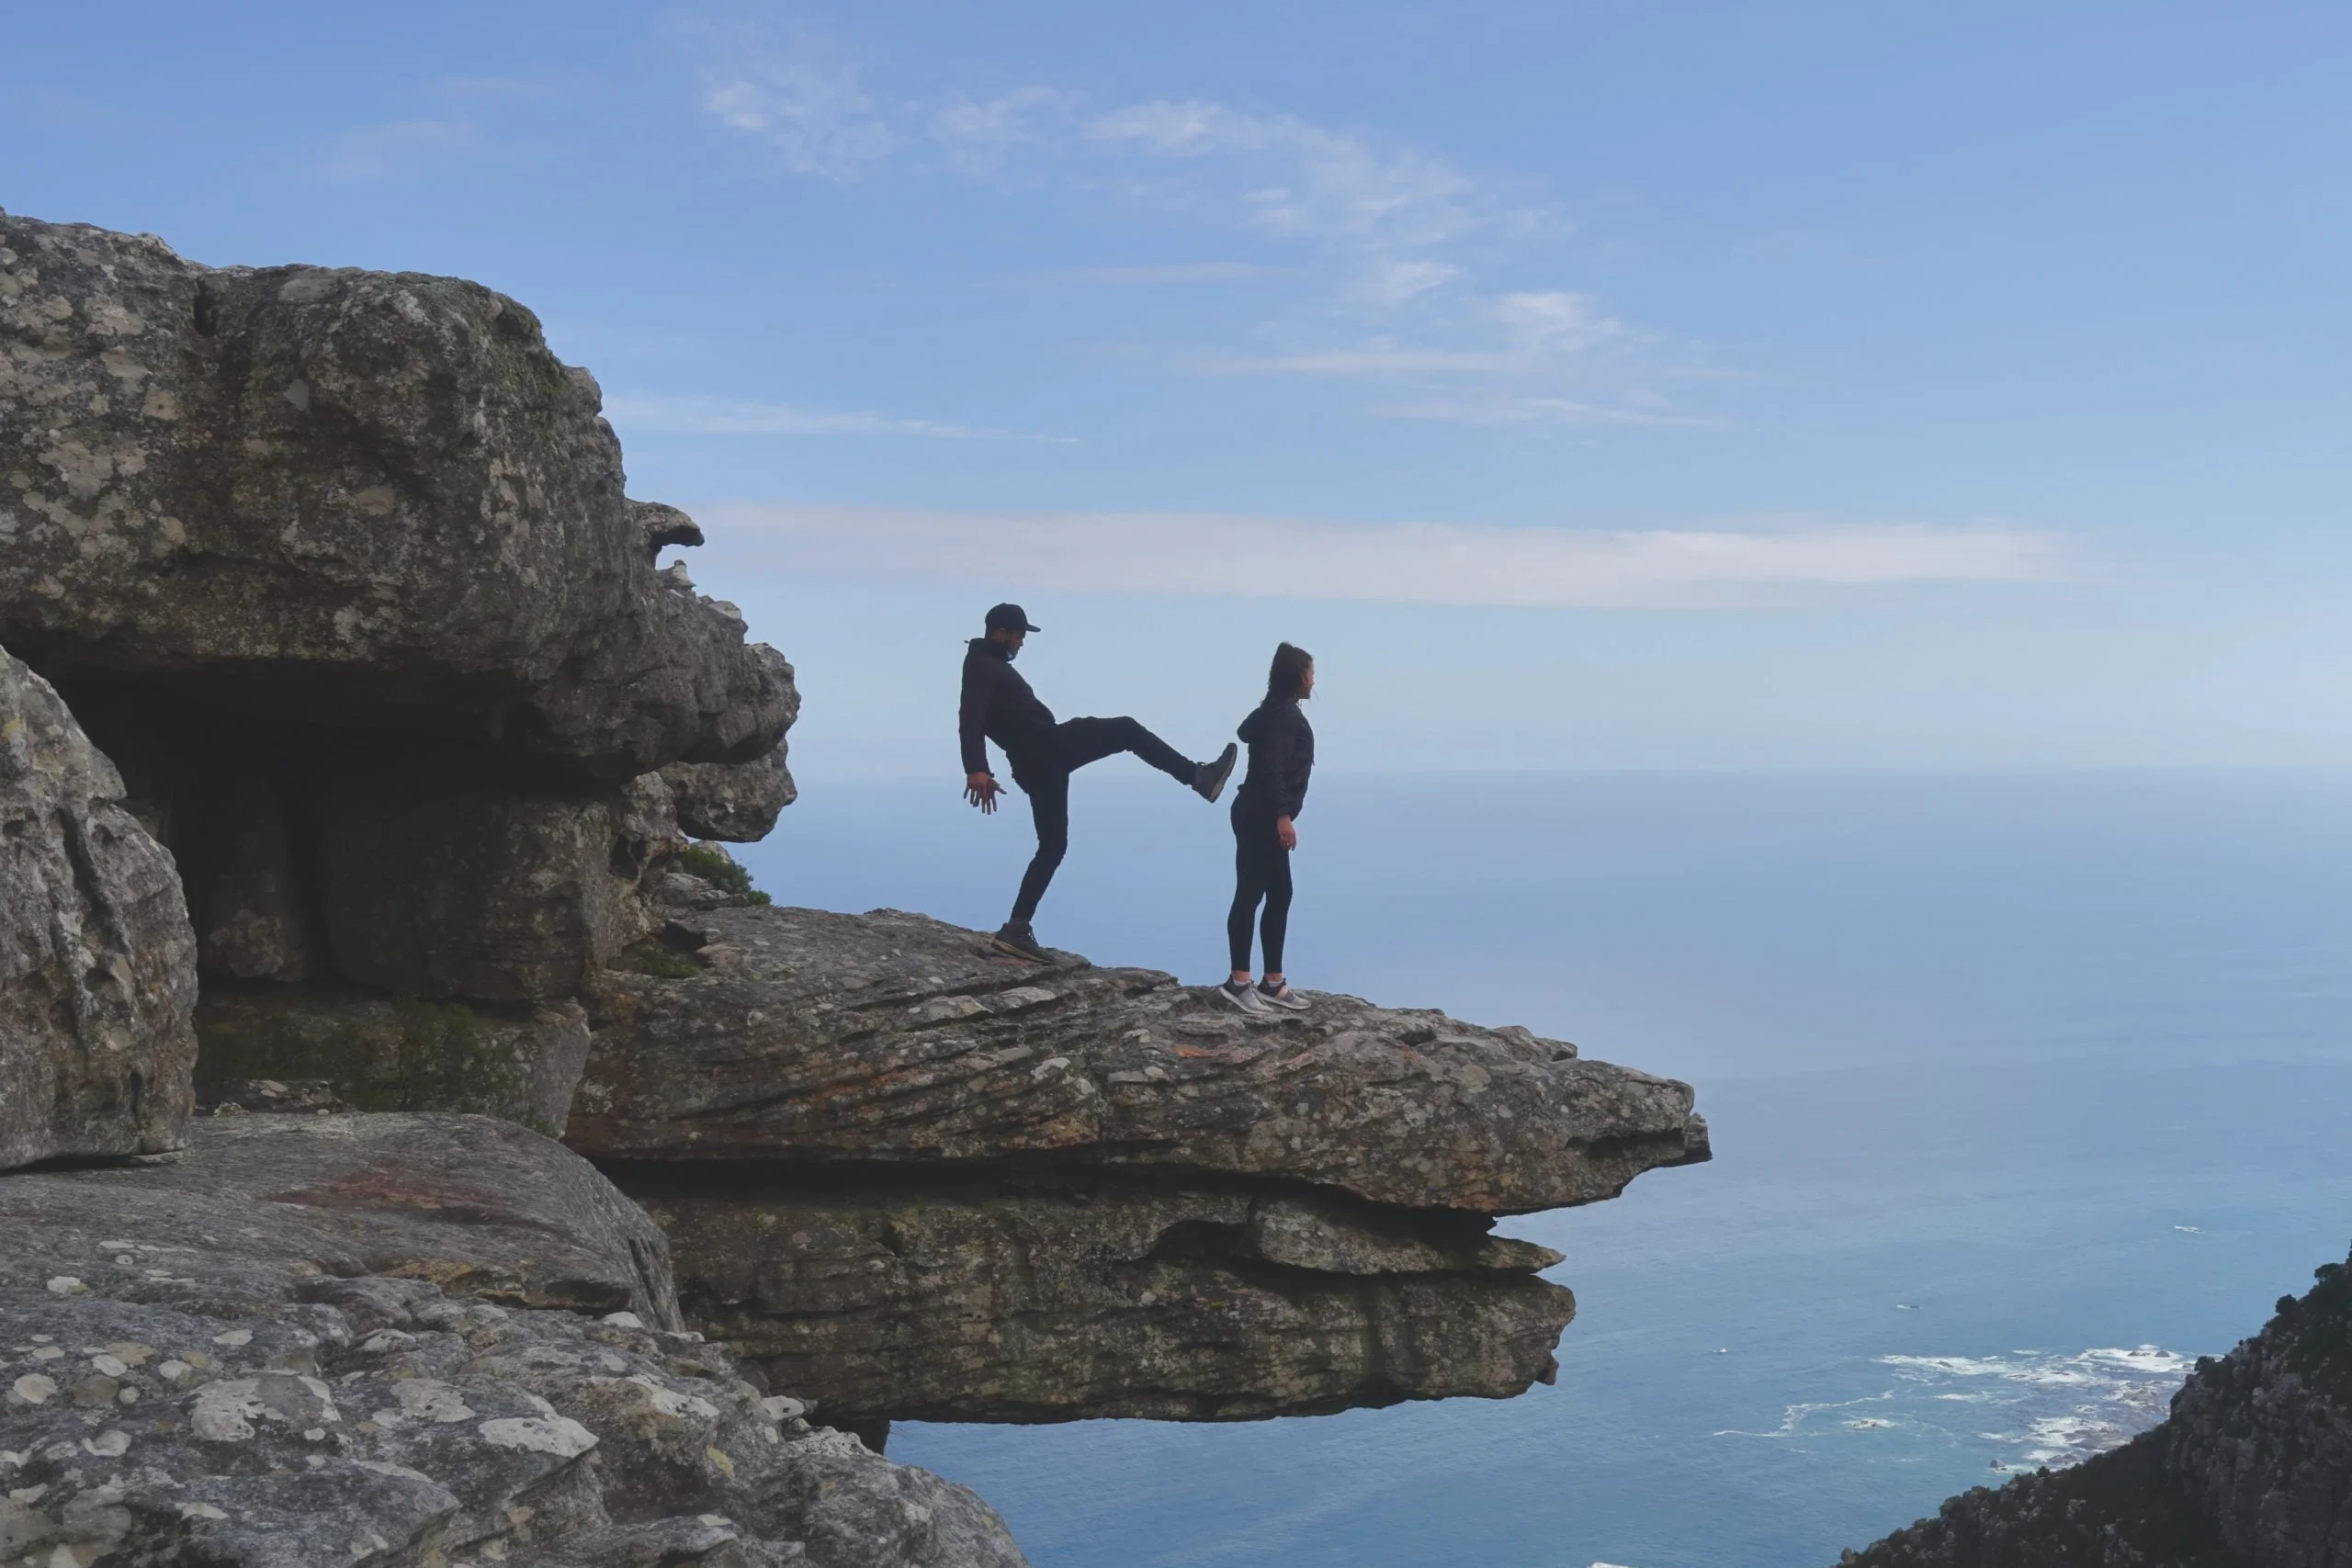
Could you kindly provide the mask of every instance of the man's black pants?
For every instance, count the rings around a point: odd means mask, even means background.
[[[1236,842],[1237,890],[1228,913],[1228,940],[1232,971],[1241,975],[1250,970],[1251,924],[1262,899],[1264,911],[1260,924],[1265,974],[1282,974],[1288,913],[1294,897],[1290,852],[1282,844],[1272,810],[1250,807],[1237,798],[1230,814]]]
[[[1197,766],[1130,717],[1080,717],[1056,726],[1050,755],[1012,760],[1013,780],[1029,797],[1039,846],[1023,876],[1012,917],[1015,922],[1030,921],[1067,850],[1069,831],[1069,790],[1070,774],[1079,768],[1119,752],[1128,752],[1189,786],[1194,782]]]

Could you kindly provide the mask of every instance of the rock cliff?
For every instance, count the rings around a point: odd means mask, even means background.
[[[796,795],[783,739],[799,707],[791,664],[658,558],[703,536],[676,508],[630,498],[593,378],[555,359],[522,305],[463,280],[317,267],[206,268],[144,238],[0,214],[0,1568],[102,1561],[196,1564],[1017,1564],[1020,1556],[984,1504],[876,1452],[891,1419],[1250,1418],[1454,1395],[1506,1397],[1545,1377],[1574,1300],[1542,1275],[1559,1255],[1491,1234],[1496,1216],[1606,1200],[1644,1171],[1708,1157],[1690,1089],[1532,1034],[1328,995],[1307,1015],[1244,1020],[1164,974],[996,953],[979,934],[892,910],[856,916],[771,907],[713,840],[757,840]]]
[[[1851,1568],[2346,1568],[2352,1563],[2352,1263],[2320,1268],[2315,1287],[2301,1298],[2281,1298],[2274,1320],[2223,1358],[2202,1359],[2173,1403],[2168,1419],[2125,1447],[2064,1471],[2036,1472],[1997,1489],[1979,1488],[1948,1501],[1939,1514],[1839,1560]]]

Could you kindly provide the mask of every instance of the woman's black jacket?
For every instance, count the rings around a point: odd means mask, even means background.
[[[1236,795],[1236,807],[1295,818],[1302,811],[1314,762],[1314,731],[1295,698],[1267,699],[1242,722],[1237,735],[1249,748],[1248,770]]]

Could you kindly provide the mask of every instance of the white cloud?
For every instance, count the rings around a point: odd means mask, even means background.
[[[1118,285],[1193,284],[1229,281],[1279,275],[1283,269],[1258,264],[1229,262],[1202,262],[1071,268],[1058,276],[1080,281]]]
[[[1639,532],[1442,524],[1363,525],[1219,514],[985,513],[841,506],[727,503],[700,509],[730,555],[799,576],[958,582],[1015,576],[1041,590],[1165,595],[1262,596],[1432,604],[1573,608],[1701,607],[1759,603],[1794,590],[2041,581],[2065,575],[2070,551],[2058,536],[2007,527],[1808,524],[1766,528],[1717,525]]]
[[[1091,111],[1079,95],[1035,83],[991,96],[961,95],[882,109],[865,95],[845,62],[806,33],[754,21],[727,34],[703,29],[707,110],[731,130],[773,142],[789,169],[840,177],[890,154],[988,179],[1001,169],[1151,202],[1304,254],[1298,265],[1278,268],[1232,263],[1076,269],[1066,275],[1095,282],[1189,284],[1281,271],[1293,276],[1275,318],[1257,323],[1247,339],[1169,357],[1179,367],[1213,374],[1380,378],[1417,384],[1411,416],[1497,422],[1606,424],[1704,423],[1628,412],[1629,388],[1677,381],[1674,346],[1621,322],[1590,295],[1567,288],[1493,289],[1477,274],[1507,256],[1524,268],[1529,238],[1558,228],[1544,209],[1431,152],[1367,134],[1204,99],[1160,98]]]
[[[703,63],[702,107],[723,125],[761,142],[791,172],[833,178],[848,177],[893,152],[903,140],[863,91],[854,68],[831,44],[807,27],[767,28],[745,19],[730,23],[710,17],[682,17],[676,23]]]
[[[1351,262],[1348,289],[1362,303],[1393,310],[1458,276],[1457,266],[1426,253],[1467,234],[1477,223],[1476,182],[1442,160],[1408,149],[1380,149],[1365,140],[1284,116],[1254,116],[1214,103],[1196,101],[1144,103],[1099,116],[1083,129],[1088,141],[1182,161],[1227,159],[1247,166],[1236,207],[1242,222],[1272,237],[1311,242]]]
[[[1708,425],[1713,422],[1668,412],[1655,406],[1623,406],[1644,402],[1638,391],[1617,404],[1545,396],[1465,397],[1376,405],[1370,412],[1386,417],[1491,425],[1637,426],[1659,427]]]
[[[1522,361],[1516,355],[1501,353],[1408,348],[1392,345],[1259,356],[1204,357],[1193,362],[1192,367],[1208,374],[1238,375],[1299,375],[1314,377],[1380,377],[1422,375],[1477,375],[1522,367]]]
[[[715,435],[847,435],[1064,441],[1069,438],[1027,435],[921,419],[890,416],[866,412],[816,412],[787,404],[706,398],[659,398],[621,396],[607,400],[604,412],[616,424],[650,432]]]
[[[412,169],[419,160],[474,146],[479,139],[479,129],[470,118],[410,119],[352,127],[336,135],[328,152],[316,163],[315,172],[323,178],[340,181],[357,181],[385,178]]]
[[[1070,96],[1045,86],[1030,85],[983,102],[957,96],[932,113],[931,130],[959,167],[972,173],[992,168],[1012,149],[1038,139],[1035,120],[1071,103]]]

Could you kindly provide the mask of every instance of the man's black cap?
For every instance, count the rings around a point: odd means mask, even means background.
[[[1029,623],[1022,607],[1015,604],[1002,603],[992,607],[986,613],[985,625],[988,630],[1007,629],[1038,633],[1042,628]]]

